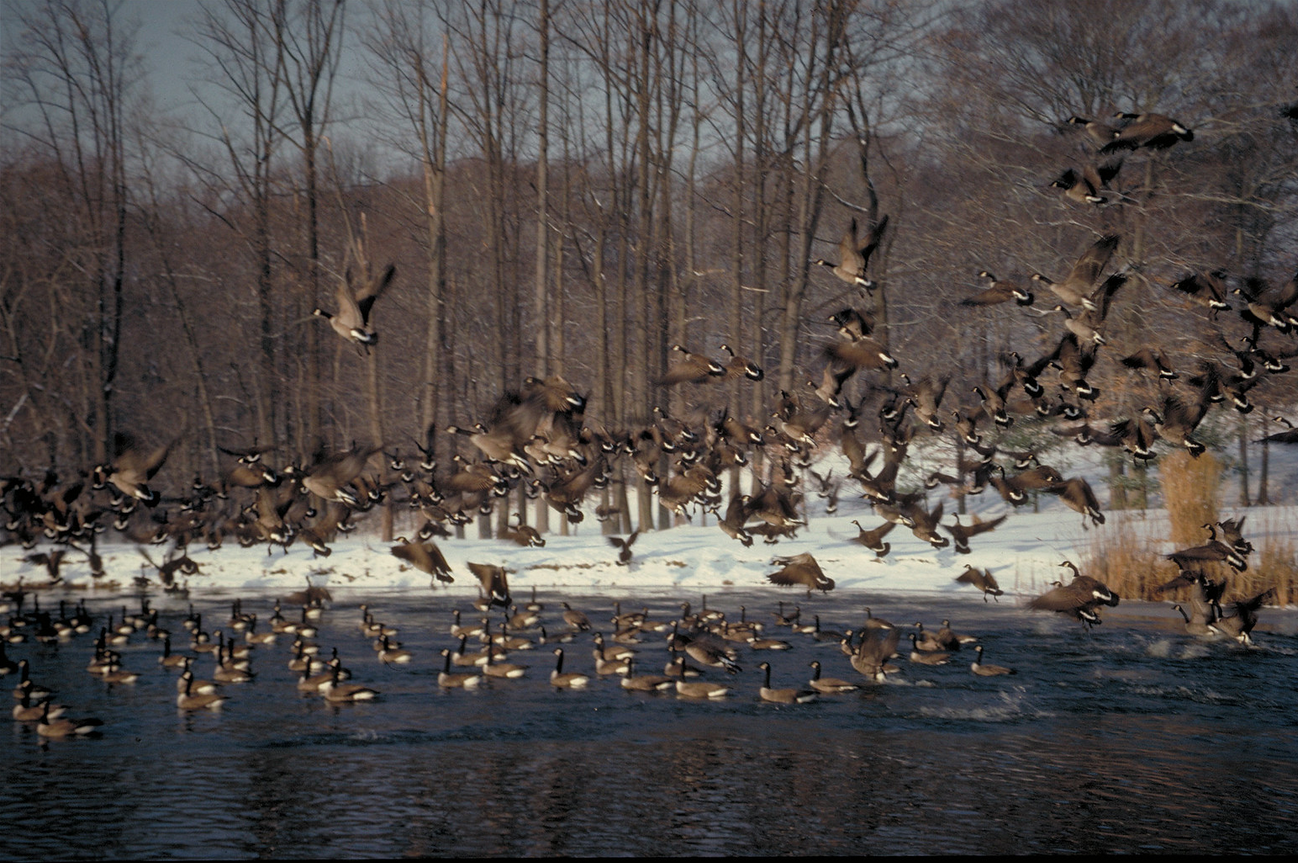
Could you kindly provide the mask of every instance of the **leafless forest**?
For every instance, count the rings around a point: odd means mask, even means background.
[[[728,414],[762,430],[785,399],[866,411],[929,380],[947,382],[940,414],[974,414],[1020,358],[1026,366],[1055,351],[1068,308],[1034,274],[1060,280],[1100,237],[1118,237],[1108,269],[1126,276],[1103,327],[1104,348],[1087,377],[1096,396],[1079,405],[1097,428],[1165,402],[1169,384],[1120,362],[1145,348],[1186,380],[1213,364],[1231,381],[1251,363],[1250,413],[1215,408],[1197,437],[1242,471],[1241,502],[1267,500],[1266,469],[1243,445],[1283,429],[1271,417],[1294,414],[1294,376],[1276,372],[1298,348],[1289,323],[1254,322],[1240,313],[1289,289],[1298,257],[1298,13],[1290,3],[989,0],[985,2],[657,0],[316,3],[296,0],[211,0],[184,33],[192,47],[193,105],[173,116],[152,106],[131,6],[103,0],[24,3],[6,21],[19,31],[4,58],[0,229],[0,472],[37,479],[51,466],[65,477],[112,459],[124,434],[149,447],[175,442],[156,482],[165,495],[227,474],[233,453],[273,447],[275,464],[369,444],[416,459],[424,446],[443,469],[481,453],[446,428],[482,422],[530,376],[563,379],[585,397],[588,428],[641,429],[655,418]],[[898,365],[831,380],[845,365],[825,347],[867,335],[839,333],[850,308]],[[394,267],[368,318],[375,344],[341,336],[312,309],[333,313]],[[816,262],[840,263],[840,241],[851,224],[879,238],[861,288]],[[667,383],[690,353],[728,364],[726,347],[764,369],[762,380],[720,374]],[[1055,415],[1017,423],[1002,445],[1032,450],[1064,444]],[[1142,120],[1119,113],[1171,117],[1192,136],[1111,144]],[[1034,291],[1036,304],[961,305],[993,283],[982,272]],[[1111,506],[1139,491],[1130,447],[1112,449]],[[620,530],[671,521],[645,497]],[[621,462],[607,495],[642,478]],[[370,462],[381,484],[397,480],[386,458]],[[1211,281],[1223,288],[1228,311],[1210,308]],[[764,478],[777,459],[756,456],[747,467]],[[556,515],[541,504],[523,518],[544,525]]]

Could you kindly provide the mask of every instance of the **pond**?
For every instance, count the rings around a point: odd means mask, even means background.
[[[1298,613],[1264,608],[1253,647],[1201,642],[1184,634],[1174,610],[1125,601],[1092,631],[1054,614],[956,596],[890,596],[841,590],[801,602],[805,620],[818,613],[825,628],[860,627],[866,607],[902,626],[937,629],[944,618],[985,645],[987,662],[1014,667],[1014,676],[975,677],[968,645],[937,668],[894,659],[901,669],[882,685],[864,681],[835,644],[774,627],[775,600],[801,594],[729,590],[708,596],[708,606],[767,623],[766,635],[789,640],[791,650],[756,652],[742,646],[732,695],[716,702],[623,691],[615,677],[595,679],[585,691],[552,689],[553,646],[513,652],[510,660],[530,667],[521,680],[495,680],[473,691],[439,689],[440,649],[453,646],[451,611],[468,603],[428,592],[381,591],[333,597],[314,640],[382,694],[374,702],[338,706],[296,691],[287,637],[254,651],[255,681],[224,687],[231,700],[219,711],[179,712],[175,673],[158,665],[161,647],[138,632],[122,650],[124,667],[142,673],[137,683],[109,685],[84,669],[94,650],[89,634],[58,645],[11,644],[9,658],[30,660],[33,676],[76,716],[94,714],[106,723],[97,739],[39,741],[34,724],[11,722],[4,745],[0,808],[11,820],[3,859],[63,858],[849,854],[1130,852],[1279,854],[1298,852]],[[540,593],[547,632],[562,631],[561,600],[606,623],[616,600],[666,620],[700,596],[644,590],[611,595]],[[832,675],[863,684],[859,691],[795,705],[764,704],[758,697],[763,659],[772,664],[773,686],[805,686],[815,659]],[[359,627],[361,601],[415,654],[408,665],[383,665]],[[192,598],[210,630],[229,618],[232,594],[213,592]],[[650,634],[637,646],[640,673],[659,673],[668,657],[664,635]],[[185,602],[158,596],[151,600],[181,649]],[[565,669],[594,673],[589,632],[566,645]],[[101,619],[138,599],[118,597],[88,602]],[[243,609],[269,618],[272,599],[243,596]],[[211,677],[212,659],[201,658],[196,676]]]

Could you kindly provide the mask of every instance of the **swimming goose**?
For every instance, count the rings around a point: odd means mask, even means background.
[[[53,718],[49,715],[54,707],[47,700],[42,707],[42,715],[38,722],[37,732],[40,737],[57,739],[75,736],[84,736],[97,735],[104,723],[99,718],[89,718],[74,720],[63,718]]]
[[[471,674],[454,674],[450,672],[451,652],[447,649],[442,649],[441,654],[444,659],[444,667],[438,675],[438,685],[443,688],[476,688],[482,681],[482,676]]]
[[[948,664],[950,657],[950,653],[939,651],[923,651],[918,648],[916,633],[909,633],[908,637],[912,644],[912,649],[909,655],[909,660],[914,663],[934,666]]]
[[[821,663],[817,661],[812,661],[809,666],[813,669],[813,675],[808,685],[814,690],[823,694],[839,694],[857,690],[859,686],[838,678],[821,676]]]
[[[326,700],[332,703],[350,703],[373,700],[379,696],[379,691],[361,684],[341,683],[340,666],[334,664],[330,680],[320,688]]]
[[[382,647],[378,652],[378,657],[383,663],[403,664],[408,663],[413,659],[413,654],[410,650],[392,646],[388,635],[383,635],[380,640]]]
[[[662,691],[673,688],[675,681],[670,676],[649,674],[645,675],[635,675],[634,658],[627,661],[620,685],[625,689],[636,691]]]
[[[978,645],[975,649],[977,657],[970,667],[974,674],[980,676],[994,676],[1011,675],[1016,674],[1015,669],[997,665],[989,665],[981,663],[984,649],[982,645]]]
[[[703,681],[688,681],[679,678],[675,683],[676,692],[682,697],[689,698],[721,698],[729,694],[732,690],[727,685]]]
[[[48,716],[49,719],[58,719],[67,711],[67,707],[60,705],[50,705],[47,699],[33,705],[30,695],[24,694],[19,704],[15,705],[12,711],[12,716],[16,721],[25,722],[39,721],[43,717]]]
[[[176,701],[178,708],[182,710],[218,709],[227,701],[226,697],[213,691],[200,692],[193,688],[193,673],[187,670],[181,675],[180,684],[181,688]]]
[[[486,662],[482,667],[482,673],[487,676],[505,679],[516,679],[524,676],[527,670],[527,666],[506,662],[494,662],[495,656],[494,651],[488,649]]]
[[[774,689],[770,687],[771,669],[769,663],[763,662],[758,666],[764,673],[764,682],[759,691],[760,700],[775,703],[791,704],[798,703],[808,703],[817,699],[818,693],[813,690],[801,690],[794,688],[786,688]]]
[[[563,619],[570,628],[575,631],[588,631],[592,628],[589,620],[584,613],[572,609],[567,602],[561,603],[564,610],[563,615]]]
[[[590,680],[589,676],[578,673],[563,673],[563,666],[564,652],[562,648],[555,648],[554,653],[556,657],[556,668],[550,673],[550,684],[557,688],[584,688],[589,684]]]

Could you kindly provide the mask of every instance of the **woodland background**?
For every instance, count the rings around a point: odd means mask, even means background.
[[[830,312],[871,302],[884,340],[910,377],[951,375],[949,406],[974,403],[971,387],[1002,377],[999,355],[1014,349],[1030,360],[1049,350],[1047,316],[955,305],[981,286],[980,269],[1024,283],[1034,271],[1058,278],[1099,233],[1122,235],[1116,259],[1133,274],[1111,316],[1094,415],[1129,416],[1157,393],[1113,359],[1154,343],[1190,372],[1197,354],[1220,355],[1213,333],[1249,329],[1229,312],[1217,323],[1167,286],[1194,269],[1286,282],[1298,259],[1297,9],[1287,2],[841,2],[652,0],[317,3],[294,0],[211,0],[186,28],[193,96],[185,111],[161,111],[152,101],[137,38],[138,5],[102,0],[10,4],[6,10],[0,170],[0,471],[36,476],[49,464],[68,471],[104,461],[119,430],[154,443],[178,438],[159,485],[178,489],[221,470],[220,446],[273,445],[286,455],[374,440],[409,454],[430,426],[470,425],[526,376],[561,374],[590,397],[587,415],[615,428],[645,422],[656,404],[677,415],[704,404],[765,422],[775,397],[819,377]],[[1195,129],[1193,143],[1128,154],[1110,205],[1077,205],[1048,184],[1094,155],[1071,115],[1107,119],[1116,111],[1159,111]],[[1206,437],[1241,475],[1241,504],[1277,498],[1243,443],[1278,429],[1266,419],[1296,402],[1292,376],[1278,376],[1253,391],[1254,415],[1218,411]],[[366,356],[310,315],[314,306],[330,309],[341,274],[394,263],[398,277],[373,310],[380,343]],[[767,379],[704,388],[656,386],[677,344],[720,359],[722,342],[763,365]],[[866,301],[811,261],[831,258],[851,217],[866,227],[886,214],[890,225],[870,267],[879,289]],[[1118,452],[1111,458],[1111,507],[1141,488]],[[1043,425],[1015,426],[1030,445],[1058,445]],[[451,459],[455,436],[434,435],[440,463]]]

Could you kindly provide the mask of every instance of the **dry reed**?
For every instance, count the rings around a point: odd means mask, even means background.
[[[1184,450],[1162,457],[1159,461],[1159,480],[1170,525],[1170,539],[1176,548],[1186,548],[1201,545],[1206,541],[1203,525],[1219,521],[1217,501],[1221,477],[1221,464],[1210,451],[1196,458]]]

